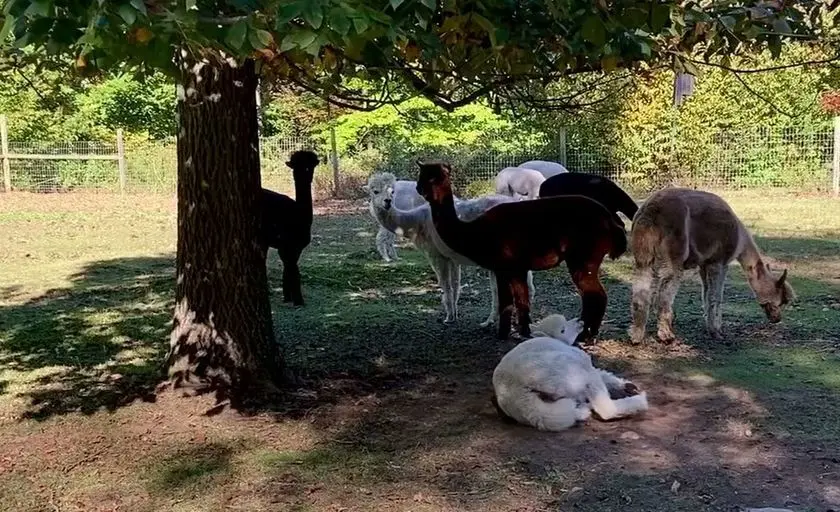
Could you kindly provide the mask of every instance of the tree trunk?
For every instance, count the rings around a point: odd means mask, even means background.
[[[181,63],[181,78],[178,88],[178,221],[176,302],[168,363],[170,377],[175,386],[189,385],[237,393],[264,383],[280,385],[283,373],[283,361],[274,337],[264,252],[258,240],[261,187],[256,93],[257,77],[253,60],[238,66],[217,56],[199,61],[184,56]]]

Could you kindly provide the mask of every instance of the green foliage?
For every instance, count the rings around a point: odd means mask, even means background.
[[[173,72],[171,48],[183,48],[197,56],[208,49],[245,57],[260,58],[268,64],[265,71],[283,81],[297,82],[347,104],[363,105],[379,101],[347,84],[353,76],[371,81],[399,100],[418,93],[450,110],[490,95],[511,102],[529,102],[518,86],[538,87],[532,78],[560,77],[591,70],[665,63],[691,69],[693,57],[700,53],[707,59],[765,48],[778,55],[785,40],[820,35],[823,3],[816,0],[776,3],[762,1],[699,3],[670,0],[657,3],[635,0],[612,4],[574,0],[514,2],[506,0],[281,0],[265,5],[245,0],[224,3],[204,0],[179,2],[141,0],[113,3],[78,0],[3,0],[2,36],[18,48],[35,48],[45,56],[71,55],[80,69],[107,69],[124,63]]]

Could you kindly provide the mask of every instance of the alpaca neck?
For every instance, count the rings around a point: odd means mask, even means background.
[[[295,180],[295,201],[298,206],[299,212],[304,221],[311,225],[313,218],[313,204],[311,188],[311,182],[303,180]]]
[[[742,225],[740,232],[740,249],[736,257],[739,263],[747,276],[750,287],[755,289],[755,284],[760,278],[761,273],[767,270],[761,254],[752,237]]]
[[[411,233],[416,232],[424,220],[423,210],[424,206],[418,207],[411,210],[401,210],[393,206],[387,209],[380,207],[372,206],[372,210],[378,221],[388,230],[395,232],[399,229],[403,229],[405,236],[411,236]]]
[[[439,202],[429,202],[431,208],[432,216],[436,228],[442,237],[446,237],[449,235],[456,236],[456,233],[463,223],[458,217],[454,201],[454,197],[450,190]]]

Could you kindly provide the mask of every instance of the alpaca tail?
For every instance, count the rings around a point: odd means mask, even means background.
[[[602,382],[600,386],[595,386],[590,394],[589,399],[591,407],[601,420],[607,421],[624,417],[645,411],[649,408],[645,392],[632,396],[615,400],[611,399],[608,391]]]
[[[624,214],[629,219],[632,221],[639,209],[639,207],[629,194],[628,194],[616,184],[612,184],[615,186],[616,199],[616,203],[618,206],[618,211]]]
[[[654,264],[656,249],[660,242],[660,236],[658,230],[648,223],[636,222],[631,233],[631,249],[637,267],[648,268]]]
[[[623,223],[619,219],[614,216],[612,216],[610,223],[611,240],[612,242],[609,254],[610,258],[614,260],[616,259],[626,252],[628,248],[628,244],[626,232]]]

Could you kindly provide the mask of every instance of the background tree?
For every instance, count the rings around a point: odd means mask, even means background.
[[[256,100],[257,78],[295,85],[344,107],[370,110],[420,95],[449,111],[482,98],[511,105],[564,108],[575,98],[555,98],[547,88],[554,80],[578,74],[626,68],[635,70],[664,65],[692,71],[695,59],[709,59],[767,48],[778,55],[784,40],[818,37],[821,2],[772,0],[716,2],[573,0],[134,0],[107,2],[86,0],[4,0],[0,39],[18,47],[38,49],[40,59],[70,55],[84,72],[127,64],[142,70],[167,70],[178,78],[178,237],[176,307],[170,359],[171,375],[177,383],[193,382],[243,391],[255,382],[282,384],[282,360],[273,336],[265,269],[257,239],[260,178]]]

